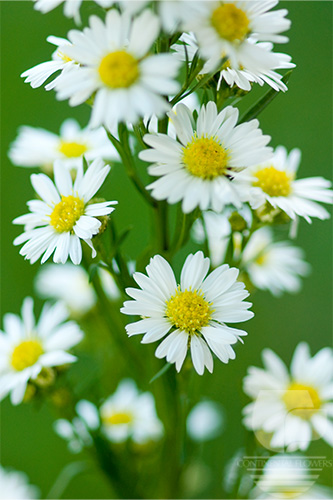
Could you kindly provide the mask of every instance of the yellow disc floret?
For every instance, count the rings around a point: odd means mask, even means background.
[[[226,169],[228,157],[226,150],[220,145],[218,141],[213,138],[203,137],[200,138],[194,137],[192,141],[183,149],[183,162],[186,168],[192,175],[206,179],[213,179],[226,173],[227,169]]]
[[[74,158],[82,156],[87,150],[88,149],[86,145],[81,143],[76,142],[72,142],[62,141],[60,143],[59,150],[63,155],[69,158]]]
[[[245,12],[231,3],[223,4],[223,3],[212,12],[211,23],[221,38],[223,38],[231,42],[238,41],[243,41],[250,31],[249,26],[250,22]]]
[[[130,424],[133,420],[133,415],[129,413],[121,412],[117,413],[116,413],[106,416],[103,417],[103,423],[107,425],[119,425]]]
[[[138,61],[130,54],[123,50],[110,53],[103,58],[98,69],[99,74],[101,79],[104,84],[113,89],[120,88],[128,88],[139,78],[139,68]]]
[[[183,331],[192,334],[199,330],[203,327],[208,325],[212,315],[213,310],[211,306],[214,305],[206,300],[201,292],[197,290],[189,290],[181,291],[178,289],[175,294],[166,303],[166,315],[173,325]]]
[[[270,196],[274,197],[283,196],[288,196],[291,192],[291,187],[292,177],[284,171],[279,170],[272,166],[261,169],[254,174],[257,180],[254,182],[253,186],[259,187],[266,193]]]
[[[36,340],[28,340],[22,342],[15,347],[12,354],[11,361],[11,366],[17,371],[21,371],[35,364],[39,358],[43,353],[43,349],[41,343]]]
[[[317,390],[313,387],[293,382],[289,386],[282,398],[288,411],[294,415],[306,420],[310,418],[316,412],[320,409],[321,405],[321,400]]]
[[[54,228],[59,233],[71,231],[75,224],[84,213],[84,202],[81,198],[70,195],[68,196],[62,196],[60,202],[55,206],[51,215],[50,216],[50,223]]]

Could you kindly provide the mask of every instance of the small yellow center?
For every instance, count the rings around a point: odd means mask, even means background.
[[[200,137],[202,138],[194,137],[192,141],[183,149],[183,162],[186,168],[192,175],[206,179],[213,179],[226,173],[227,169],[226,169],[228,157],[226,150],[213,138]]]
[[[261,253],[255,260],[255,264],[259,265],[260,266],[264,265],[266,263],[267,259],[267,254],[263,253]]]
[[[214,304],[207,302],[202,293],[197,290],[186,290],[183,292],[178,289],[175,294],[166,303],[166,315],[173,325],[183,331],[192,334],[199,330],[203,327],[208,325],[212,315],[213,310],[211,306]]]
[[[62,196],[60,201],[54,208],[52,213],[50,217],[50,224],[54,227],[56,231],[60,233],[67,232],[72,230],[75,224],[84,213],[84,202],[81,198],[70,195],[68,196]]]
[[[39,341],[35,340],[27,340],[29,341],[24,341],[19,344],[14,348],[11,359],[11,364],[13,368],[17,371],[21,371],[35,364],[39,358],[42,353],[43,355],[43,349]]]
[[[124,413],[120,412],[119,413],[115,413],[111,415],[104,417],[103,420],[104,424],[109,425],[120,425],[129,424],[133,421],[133,417],[131,414],[123,412]]]
[[[119,88],[126,88],[131,86],[139,77],[139,68],[138,61],[130,54],[123,50],[110,53],[103,58],[98,69],[100,77],[104,84],[114,89]]]
[[[294,415],[306,420],[310,419],[312,415],[320,409],[321,405],[321,400],[317,391],[315,388],[294,382],[289,385],[289,386],[282,398],[288,411]]]
[[[60,143],[59,150],[63,155],[69,158],[74,158],[82,156],[87,150],[88,149],[86,145],[81,143],[76,142],[72,142],[62,141]]]
[[[250,22],[245,12],[231,3],[223,4],[223,3],[212,12],[211,23],[221,38],[225,39],[231,42],[238,41],[243,41],[248,33],[250,32],[249,26]]]
[[[283,196],[288,196],[291,192],[291,185],[292,177],[284,171],[279,170],[272,166],[261,169],[254,174],[257,179],[253,185],[262,189],[266,193],[270,196],[274,197]]]

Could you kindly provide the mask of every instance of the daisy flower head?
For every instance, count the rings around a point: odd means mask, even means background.
[[[255,0],[251,1],[231,0],[222,1],[214,0],[212,1],[201,1],[195,2],[197,12],[189,17],[188,21],[185,25],[185,30],[194,32],[197,39],[202,57],[207,60],[211,58],[216,60],[225,58],[231,61],[231,66],[236,66],[240,58],[244,61],[246,68],[256,56],[256,51],[253,51],[253,44],[249,43],[249,39],[257,41],[280,43],[288,42],[288,38],[280,34],[289,28],[291,23],[285,16],[289,13],[285,9],[270,11],[279,2],[275,0]],[[262,56],[265,57],[265,51],[262,51]]]
[[[55,182],[44,174],[31,174],[31,183],[41,200],[33,200],[28,202],[30,213],[14,219],[13,224],[25,224],[25,231],[13,241],[15,246],[25,243],[19,252],[33,264],[41,257],[42,264],[54,253],[53,262],[65,264],[69,256],[74,265],[80,264],[82,257],[81,239],[91,247],[93,259],[97,254],[92,244],[91,238],[98,233],[102,224],[98,217],[109,215],[114,210],[113,206],[118,202],[112,201],[95,203],[90,201],[103,183],[110,170],[110,166],[104,166],[103,160],[95,160],[88,168],[84,175],[82,167],[78,169],[75,181],[72,180],[69,170],[61,163],[56,163],[54,167]]]
[[[222,63],[221,56],[217,59],[214,57],[209,58],[204,65],[200,74],[219,73],[219,78],[217,84],[217,90],[221,89],[220,88],[223,81],[230,87],[236,86],[245,91],[250,91],[252,87],[252,83],[258,83],[261,87],[265,82],[277,91],[281,90],[286,91],[287,87],[282,80],[282,75],[276,72],[277,69],[287,69],[294,68],[295,64],[291,62],[291,57],[285,53],[273,53],[273,44],[269,42],[256,42],[252,38],[248,41],[251,46],[251,58],[247,57],[242,57],[242,53],[237,54],[237,62],[227,59]],[[191,61],[199,48],[197,41],[193,33],[184,33],[179,40],[182,44],[178,43],[172,46],[180,60],[185,61]]]
[[[66,321],[68,313],[66,308],[60,301],[53,305],[45,303],[38,321],[36,322],[33,310],[33,300],[29,297],[24,300],[22,307],[22,319],[17,315],[8,313],[4,315],[4,330],[0,334],[0,401],[9,393],[12,404],[17,405],[22,401],[29,381],[33,381],[39,375],[43,368],[55,367],[74,362],[77,358],[66,351],[81,341],[83,334],[76,323],[71,321]]]
[[[250,238],[242,254],[240,267],[245,270],[254,286],[259,289],[269,291],[276,296],[280,296],[284,292],[295,293],[299,291],[301,287],[301,278],[309,274],[310,269],[310,265],[304,261],[304,253],[301,248],[295,247],[286,241],[274,242],[273,234],[270,228],[264,227],[256,231]]]
[[[152,394],[147,392],[143,393],[139,392],[134,381],[130,379],[125,379],[120,382],[114,394],[108,397],[99,409],[102,426],[102,431],[109,440],[116,443],[123,442],[129,439],[138,444],[145,444],[152,440],[155,441],[161,438],[163,434],[163,426],[156,413],[154,398]]]
[[[312,440],[322,438],[332,445],[333,441],[332,403],[333,393],[333,350],[328,347],[321,349],[315,356],[311,357],[308,344],[302,342],[296,347],[291,364],[290,373],[281,359],[271,350],[265,349],[262,354],[264,368],[250,367],[244,381],[244,392],[255,400],[244,408],[244,425],[249,429],[266,433],[270,449],[277,450],[285,448],[287,451],[306,450]],[[259,433],[256,437],[260,440]]]
[[[166,134],[148,134],[144,136],[144,141],[152,148],[140,152],[139,157],[143,160],[154,164],[147,169],[150,175],[160,177],[146,188],[152,190],[152,196],[159,200],[165,199],[172,204],[182,200],[182,209],[184,213],[189,213],[199,206],[201,210],[212,209],[217,212],[221,211],[225,205],[232,204],[238,207],[242,205],[234,181],[241,170],[255,164],[259,158],[269,159],[272,149],[266,146],[271,137],[262,134],[257,119],[237,126],[238,110],[230,106],[226,107],[219,114],[215,102],[210,101],[206,106],[202,106],[195,123],[192,113],[186,105],[180,104],[168,114],[176,130],[178,140],[172,138]]]
[[[267,205],[285,213],[294,221],[298,217],[303,217],[307,222],[311,223],[311,216],[324,220],[329,218],[330,216],[327,210],[321,206],[318,202],[333,204],[333,192],[330,188],[332,183],[322,177],[314,177],[302,179],[296,179],[296,175],[301,159],[301,153],[299,149],[295,148],[289,154],[283,146],[278,146],[274,152],[274,154],[269,160],[251,168],[249,172],[250,176],[243,183],[242,176],[238,176],[241,186],[243,200],[248,201],[253,209],[260,209]]]
[[[23,78],[25,78],[24,83],[30,83],[32,88],[37,88],[44,84],[48,78],[59,71],[62,73],[44,87],[47,91],[53,89],[59,79],[68,72],[71,71],[77,67],[77,63],[63,52],[63,48],[69,46],[70,42],[66,39],[53,36],[49,36],[47,39],[48,42],[58,47],[52,55],[52,59],[53,60],[41,63],[27,70],[20,75]]]
[[[330,489],[314,484],[318,469],[316,465],[312,465],[310,458],[297,454],[285,454],[281,453],[271,457],[267,460],[255,488],[251,492],[250,497],[256,499],[278,498],[282,500],[285,499],[296,498],[302,500],[328,499],[332,497]],[[311,470],[313,466],[316,470]],[[315,475],[312,474],[316,471]]]
[[[90,125],[96,127],[103,124],[112,131],[120,121],[135,123],[139,117],[156,114],[160,116],[170,108],[164,96],[177,93],[179,85],[175,79],[180,63],[172,54],[149,55],[149,50],[159,34],[160,26],[158,18],[149,10],[145,10],[133,20],[125,13],[119,13],[115,8],[107,12],[105,22],[95,16],[90,17],[89,26],[81,32],[76,30],[69,31],[68,37],[72,45],[65,48],[65,54],[80,64],[76,71],[69,73],[56,83],[57,98],[61,100],[68,99],[71,106],[80,105],[95,93]]]
[[[29,484],[29,480],[25,473],[12,470],[7,470],[0,465],[0,499],[7,500],[34,500],[39,497],[39,493],[38,489],[34,486]]]
[[[224,364],[235,357],[235,353],[231,346],[237,342],[247,332],[226,326],[225,322],[236,323],[245,321],[253,317],[253,313],[247,309],[253,304],[244,301],[248,294],[243,283],[237,282],[238,270],[225,265],[219,267],[207,276],[211,261],[200,252],[188,256],[181,271],[180,284],[177,284],[172,268],[164,258],[158,255],[152,258],[146,269],[148,276],[138,272],[134,273],[133,277],[141,289],[131,288],[126,289],[126,293],[135,300],[125,302],[121,312],[128,315],[140,315],[143,319],[127,325],[126,330],[129,336],[145,333],[141,343],[151,343],[166,337],[156,350],[155,355],[159,358],[165,358],[170,363],[174,363],[179,373],[190,347],[193,365],[198,374],[202,375],[206,367],[212,374],[213,368],[213,359],[210,349]]]
[[[62,3],[64,3],[64,15],[69,18],[73,18],[76,24],[81,24],[80,12],[80,8],[83,0],[34,0],[35,3],[34,8],[44,14],[49,12],[57,7]],[[107,8],[114,4],[115,0],[94,0],[98,5],[104,8]]]
[[[107,138],[105,130],[101,127],[93,131],[87,127],[82,129],[76,120],[72,119],[66,119],[61,126],[59,136],[44,129],[27,126],[23,126],[19,128],[18,135],[14,142],[12,143],[8,154],[10,159],[13,164],[24,167],[39,167],[47,173],[52,173],[53,163],[57,160],[61,160],[69,169],[74,168],[78,168],[82,161],[82,155],[89,162],[101,157],[106,160],[119,160],[118,154]]]

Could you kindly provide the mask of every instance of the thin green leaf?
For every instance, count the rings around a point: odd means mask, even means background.
[[[244,114],[240,117],[239,123],[247,122],[257,117],[281,92],[271,89],[263,96]],[[289,70],[284,76],[281,80],[286,84],[289,80],[290,76],[293,70]]]
[[[156,380],[161,376],[168,371],[171,366],[171,363],[166,363],[162,368],[162,369],[157,372],[151,379],[149,382],[149,384],[153,383]]]

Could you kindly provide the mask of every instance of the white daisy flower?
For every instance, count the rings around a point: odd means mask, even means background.
[[[80,8],[83,0],[34,0],[35,3],[34,8],[44,14],[49,12],[57,7],[64,2],[64,15],[69,18],[74,18],[75,24],[80,24],[81,20],[80,15]],[[104,8],[108,8],[116,2],[113,0],[94,0],[98,5]]]
[[[332,498],[332,491],[328,488],[315,485],[315,481],[318,476],[318,467],[315,465],[311,466],[312,460],[302,455],[290,454],[278,454],[268,459],[257,482],[256,486],[250,494],[250,498],[261,499],[273,498],[284,499],[296,498],[299,500],[304,500],[327,499]],[[318,460],[314,460],[313,463],[318,465]]]
[[[136,443],[140,444],[144,444],[152,440],[157,440],[161,438],[163,434],[163,426],[161,422],[157,417],[153,395],[147,392],[143,393],[139,392],[133,380],[125,379],[118,386],[114,394],[107,398],[100,408],[100,416],[102,424],[102,431],[111,442],[123,442],[130,438]]]
[[[95,293],[86,271],[80,266],[75,266],[70,263],[67,263],[60,267],[55,264],[50,264],[42,267],[39,271],[36,277],[35,286],[38,295],[43,298],[60,300],[66,304],[71,314],[78,316],[83,315],[93,308],[97,301],[97,297]],[[120,298],[120,292],[114,280],[108,271],[99,267],[97,271],[105,294],[112,300],[116,300]]]
[[[95,431],[100,427],[100,421],[98,411],[94,404],[85,400],[81,400],[76,405],[75,409],[77,414],[71,422],[65,419],[59,419],[55,421],[53,427],[55,431],[59,436],[67,441],[69,450],[73,453],[77,453],[81,452],[83,448],[91,446],[93,442],[90,432]]]
[[[272,52],[273,44],[266,42],[256,42],[253,40],[248,40],[252,47],[252,58],[247,57],[243,61],[242,54],[240,54],[236,64],[228,60],[221,65],[221,56],[217,59],[211,58],[207,60],[199,74],[220,73],[219,79],[217,85],[217,90],[219,90],[223,80],[231,87],[235,85],[246,91],[251,91],[251,83],[258,83],[261,87],[265,82],[277,91],[281,90],[286,91],[287,87],[282,80],[282,76],[274,70],[279,69],[287,69],[294,68],[295,64],[291,63],[291,57],[283,53],[276,53]],[[198,49],[198,45],[195,37],[193,33],[184,33],[180,38],[181,44],[178,43],[172,46],[181,60],[186,61],[186,54],[188,61],[192,61],[193,58]],[[184,43],[186,47],[186,53],[185,51]]]
[[[44,306],[37,324],[33,312],[33,300],[29,297],[24,300],[22,307],[22,320],[19,316],[12,314],[4,314],[4,331],[0,333],[0,401],[10,392],[11,403],[15,405],[21,402],[24,396],[28,381],[35,379],[44,367],[51,367],[58,366],[76,361],[76,357],[65,351],[69,349],[81,341],[83,334],[76,323],[69,321],[65,322],[68,316],[68,312],[63,304],[59,302],[54,305],[47,303]]]
[[[205,401],[201,401],[192,408],[187,418],[186,427],[188,435],[196,442],[202,442],[216,438],[222,432],[223,414],[221,406],[212,401],[207,400]]]
[[[247,428],[256,431],[261,430],[272,435],[269,446],[272,450],[280,449],[285,447],[287,451],[306,450],[313,439],[317,439],[317,434],[331,445],[333,444],[333,406],[331,401],[333,397],[333,354],[332,349],[327,347],[320,350],[315,356],[311,358],[308,344],[302,342],[297,347],[292,358],[290,375],[281,359],[271,350],[265,349],[262,354],[265,369],[250,367],[244,381],[244,392],[255,400],[244,408],[245,419],[244,423]]]
[[[180,285],[177,284],[172,268],[165,259],[158,255],[152,258],[146,268],[148,277],[141,273],[134,273],[133,277],[142,289],[128,288],[125,292],[135,300],[125,302],[121,312],[128,315],[140,315],[143,319],[125,326],[129,336],[145,333],[141,343],[151,343],[166,337],[157,349],[155,353],[158,358],[166,357],[167,362],[176,364],[176,371],[180,371],[186,356],[188,348],[190,348],[193,365],[198,374],[202,375],[205,367],[212,373],[213,369],[213,359],[210,348],[222,362],[226,363],[236,357],[232,347],[246,332],[225,325],[225,322],[236,323],[246,321],[254,315],[249,309],[252,304],[243,301],[248,295],[243,283],[237,282],[238,270],[227,265],[219,267],[206,277],[211,261],[200,252],[188,256],[181,272]]]
[[[333,192],[330,188],[331,182],[321,177],[314,177],[302,179],[295,179],[301,158],[301,153],[299,149],[295,148],[288,155],[287,151],[282,145],[276,148],[273,156],[269,161],[259,164],[246,172],[247,176],[243,180],[241,174],[238,179],[239,183],[239,188],[242,192],[242,197],[244,201],[248,201],[254,210],[262,207],[267,203],[275,209],[283,211],[292,219],[297,219],[298,216],[303,217],[311,224],[311,217],[316,217],[322,220],[329,218],[329,213],[318,202],[333,204]]]
[[[39,497],[39,493],[38,489],[34,486],[29,484],[29,480],[25,473],[12,470],[7,470],[0,465],[0,500],[34,500]]]
[[[176,105],[176,110],[168,113],[176,130],[178,141],[165,134],[148,134],[144,136],[144,141],[152,148],[140,152],[139,157],[143,160],[149,162],[155,162],[148,170],[151,175],[161,177],[146,188],[152,190],[152,196],[159,200],[165,199],[172,204],[182,200],[182,212],[189,213],[199,206],[202,211],[211,208],[219,213],[225,205],[230,204],[240,207],[241,202],[233,181],[241,170],[255,164],[258,158],[269,158],[271,154],[271,148],[265,147],[271,138],[262,134],[257,119],[237,126],[238,114],[238,109],[229,106],[218,113],[216,104],[210,100],[207,105],[201,107],[196,123],[189,108],[183,104]]]
[[[99,231],[101,224],[97,217],[108,215],[115,209],[110,206],[117,203],[116,201],[93,203],[89,203],[97,191],[101,186],[110,170],[110,166],[104,166],[103,160],[95,160],[83,175],[82,165],[77,172],[76,178],[73,184],[70,173],[66,167],[60,163],[55,164],[54,168],[55,184],[44,174],[31,174],[31,183],[41,200],[33,200],[28,202],[30,213],[14,219],[13,224],[25,224],[25,231],[13,241],[15,246],[25,242],[24,246],[20,249],[20,253],[33,264],[42,256],[41,262],[42,264],[54,253],[53,262],[65,264],[69,256],[74,265],[80,264],[82,257],[81,238],[91,247],[93,257],[97,256],[90,239]]]
[[[82,162],[83,154],[88,162],[92,161],[98,158],[109,160],[119,161],[119,155],[108,139],[105,130],[101,127],[93,131],[87,127],[82,129],[77,121],[73,119],[66,119],[61,126],[59,136],[44,129],[27,126],[23,126],[19,128],[18,135],[14,142],[11,144],[8,155],[13,164],[24,167],[39,167],[47,173],[51,173],[53,168],[53,163],[57,160],[61,160],[63,164],[70,168],[77,168]]]
[[[132,21],[126,14],[121,14],[113,8],[106,15],[105,23],[95,16],[90,17],[90,26],[82,32],[75,30],[69,32],[68,37],[72,45],[60,48],[71,58],[80,63],[80,67],[59,79],[56,85],[57,98],[61,100],[68,99],[71,106],[76,106],[83,103],[95,93],[90,126],[95,127],[104,124],[111,130],[121,121],[136,122],[140,116],[155,114],[161,116],[169,107],[164,95],[175,94],[179,89],[179,83],[174,80],[180,64],[171,54],[149,55],[149,50],[159,34],[159,20],[150,10],[146,10]]]
[[[256,0],[250,1],[232,0],[220,1],[214,0],[212,1],[199,1],[195,2],[197,13],[190,16],[188,21],[185,25],[185,30],[193,32],[197,39],[202,57],[207,60],[211,58],[216,60],[227,58],[231,63],[231,67],[237,67],[243,62],[244,67],[250,67],[254,59],[258,59],[258,48],[249,42],[249,38],[259,41],[278,43],[284,43],[288,41],[287,37],[280,35],[283,31],[289,29],[291,22],[284,17],[289,13],[285,9],[270,11],[279,2],[275,0]],[[260,56],[268,62],[269,56],[263,49]]]
[[[76,68],[78,66],[76,62],[66,55],[63,52],[62,48],[70,45],[70,42],[66,39],[53,36],[48,36],[47,41],[57,47],[56,51],[52,55],[52,59],[53,60],[41,63],[27,70],[20,75],[23,78],[25,78],[24,83],[30,83],[32,88],[37,88],[44,84],[48,78],[59,71],[62,71],[57,77],[45,86],[46,91],[54,88],[59,78]]]
[[[301,287],[301,278],[309,274],[310,269],[310,265],[304,261],[304,253],[302,249],[291,245],[288,241],[274,242],[273,233],[269,228],[264,227],[254,232],[246,246],[242,254],[240,267],[246,271],[251,281],[256,288],[270,291],[273,295],[280,296],[284,292],[295,293],[299,291]]]

